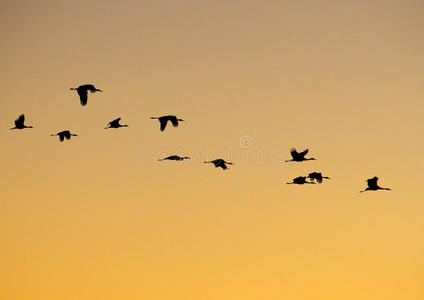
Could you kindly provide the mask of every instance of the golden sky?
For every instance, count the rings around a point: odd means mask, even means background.
[[[424,110],[424,2],[415,0],[269,1],[80,1],[4,1],[0,1],[0,114],[0,299],[105,299],[397,299],[424,299],[424,193],[422,189]],[[332,178],[320,185],[285,185],[288,180],[317,170]],[[68,88],[91,82],[105,92],[89,95],[87,107],[80,106],[77,94]],[[292,147],[308,149],[317,160],[301,163],[283,163]],[[149,117],[172,114],[187,120],[178,127],[159,132],[159,123]],[[380,177],[380,185],[394,190],[358,194],[372,176]],[[220,157],[236,163],[226,172],[201,162]],[[10,131],[14,120],[23,112],[33,129]],[[81,135],[61,144],[51,134],[67,129]],[[190,162],[157,162],[158,158],[173,154],[192,156]],[[103,130],[106,123],[119,116],[130,128]]]

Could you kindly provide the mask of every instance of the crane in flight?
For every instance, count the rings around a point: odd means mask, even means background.
[[[185,120],[177,118],[176,116],[172,115],[167,115],[169,116],[155,117],[151,117],[151,119],[158,119],[160,123],[160,130],[163,131],[164,131],[167,125],[168,121],[170,121],[174,127],[178,127],[179,123],[179,121],[185,121]]]
[[[284,162],[296,161],[294,162],[299,162],[311,160],[317,160],[314,158],[305,158],[306,154],[308,153],[309,149],[307,149],[301,152],[299,152],[294,148],[293,147],[290,151],[292,158],[291,160],[287,160]]]
[[[189,159],[191,158],[186,156],[182,157],[181,157],[177,155],[173,155],[162,159],[159,159],[159,161],[170,160],[179,161],[183,161],[185,159]]]
[[[314,172],[310,173],[307,177],[308,178],[313,182],[315,179],[318,183],[322,183],[323,179],[330,179],[329,177],[323,176],[322,177],[322,173],[318,172]]]
[[[379,186],[378,185],[378,180],[379,178],[375,176],[376,177],[370,178],[372,179],[367,179],[367,181],[366,181],[368,186],[367,187],[365,190],[360,191],[360,193],[367,191],[385,190],[392,190],[389,188],[383,188]]]
[[[31,126],[27,126],[24,124],[25,120],[25,116],[26,115],[22,114],[13,122],[15,123],[15,127],[11,128],[10,129],[10,130],[21,129],[30,128],[34,128]]]
[[[305,176],[300,176],[295,178],[294,178],[292,182],[288,182],[287,184],[300,184],[298,185],[307,184],[315,184],[314,182],[306,181],[307,177]]]
[[[227,164],[230,165],[234,164],[230,162],[226,162],[225,160],[221,159],[214,159],[216,160],[208,161],[203,162],[206,163],[210,163],[215,164],[213,165],[217,168],[220,167],[224,170],[228,169]]]
[[[88,91],[92,92],[90,93],[100,92],[104,92],[101,90],[96,88],[94,85],[90,84],[84,84],[86,85],[82,85],[76,88],[70,88],[70,90],[75,90],[77,91],[80,98],[81,105],[84,106],[87,104],[88,96]]]
[[[120,122],[121,118],[120,117],[112,121],[107,124],[108,127],[105,127],[105,129],[113,128],[128,127],[130,126],[126,125],[121,125]]]
[[[61,142],[63,142],[66,137],[67,140],[71,139],[71,136],[78,136],[77,134],[73,134],[68,130],[64,130],[66,131],[62,131],[56,134],[51,134],[51,136],[59,136],[60,143]]]

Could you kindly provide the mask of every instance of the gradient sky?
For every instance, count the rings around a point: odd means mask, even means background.
[[[424,1],[373,1],[363,0],[329,1],[17,1],[1,0],[0,5],[0,89],[0,166],[0,299],[11,299],[298,299],[424,299],[424,194],[422,187],[424,140]],[[319,185],[285,185],[291,178],[319,170],[333,179]],[[105,92],[89,95],[88,105],[81,108],[77,94],[68,88],[91,82]],[[172,113],[187,120],[179,127],[160,132],[158,122],[148,118]],[[317,161],[301,163],[284,163],[291,147],[308,148]],[[365,180],[376,175],[391,191],[357,193],[365,187]],[[221,157],[236,164],[225,172],[200,162]],[[34,129],[10,132],[14,120],[23,112]],[[80,136],[62,144],[49,135],[68,128]],[[157,162],[158,158],[176,153],[194,157],[186,162]],[[103,130],[106,123],[120,116],[129,129]]]

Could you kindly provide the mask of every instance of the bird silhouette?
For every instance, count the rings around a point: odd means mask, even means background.
[[[298,185],[307,184],[316,184],[313,182],[306,181],[307,177],[305,176],[300,176],[295,178],[294,178],[292,182],[288,182],[287,184],[300,184]]]
[[[307,177],[308,178],[313,182],[315,179],[318,183],[322,183],[323,179],[330,179],[329,177],[323,176],[322,177],[322,173],[318,172],[314,172],[310,173]]]
[[[80,98],[81,105],[84,106],[87,104],[88,96],[88,91],[90,91],[92,93],[98,92],[102,92],[102,90],[95,88],[95,86],[91,84],[84,84],[86,85],[82,85],[76,88],[70,88],[70,90],[75,90],[77,91]]]
[[[174,127],[178,127],[179,123],[177,122],[181,121],[185,121],[182,119],[178,119],[176,116],[170,115],[166,116],[158,117],[151,117],[151,119],[158,119],[160,123],[160,130],[163,131],[164,131],[167,125],[168,121],[170,121]]]
[[[299,153],[295,148],[292,148],[290,151],[292,158],[291,160],[286,160],[285,162],[295,161],[296,162],[300,162],[310,160],[317,160],[314,158],[305,158],[305,156],[308,152],[309,150],[307,149],[302,152]]]
[[[64,130],[66,131],[62,131],[56,134],[51,134],[51,136],[59,136],[60,142],[63,142],[66,137],[67,140],[71,139],[71,136],[78,136],[77,134],[73,134],[68,130]]]
[[[121,119],[122,118],[118,118],[112,121],[107,124],[109,126],[104,128],[106,129],[112,128],[129,127],[128,125],[122,125],[119,123]]]
[[[24,125],[25,120],[25,116],[26,115],[22,114],[13,122],[15,123],[15,127],[11,128],[10,129],[10,130],[21,129],[29,128],[33,128],[32,126],[28,126]]]
[[[230,162],[226,162],[225,160],[221,159],[215,159],[217,160],[210,161],[206,161],[203,163],[213,163],[216,168],[220,167],[224,170],[228,169],[227,164],[230,165],[234,164]]]
[[[392,190],[389,188],[383,188],[379,186],[378,185],[378,177],[374,176],[376,177],[371,178],[366,181],[368,186],[365,190],[360,191],[360,193],[367,191],[385,190]]]
[[[159,161],[169,160],[182,161],[185,159],[190,159],[190,158],[186,156],[182,157],[181,157],[177,155],[173,155],[162,159],[159,159]]]

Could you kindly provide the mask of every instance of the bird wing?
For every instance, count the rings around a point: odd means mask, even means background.
[[[372,178],[367,180],[367,183],[369,187],[377,187],[378,177],[374,177]]]
[[[113,126],[118,125],[119,125],[119,120],[120,122],[121,118],[118,118],[114,120],[110,122],[109,121],[109,125]]]
[[[174,116],[170,118],[170,122],[171,121],[173,126],[176,127],[178,127],[178,121],[176,117]]]
[[[65,137],[63,134],[59,134],[60,143],[61,142],[65,141],[64,140],[64,136]]]
[[[222,161],[220,161],[216,167],[220,167],[224,170],[226,170],[228,168],[224,162]]]
[[[91,93],[95,93],[96,91],[96,89],[94,85],[90,84],[86,85],[87,91],[88,89]]]
[[[291,156],[294,158],[296,158],[298,155],[299,154],[295,148],[292,148],[290,151]]]
[[[304,157],[307,153],[308,153],[309,149],[307,149],[303,151],[298,154]]]
[[[65,134],[66,139],[70,140],[69,139],[71,138],[71,134],[68,130]]]
[[[77,91],[79,95],[80,99],[81,105],[84,106],[87,104],[88,97],[88,93],[86,89],[78,89]]]
[[[15,123],[16,127],[20,127],[18,126],[21,125],[23,126],[25,119],[25,118],[24,114],[22,114],[18,117],[19,118],[15,120]]]
[[[293,179],[293,183],[299,183],[303,182],[304,178],[302,176],[298,176],[300,177],[297,177]]]
[[[160,130],[163,131],[164,131],[167,125],[167,120],[165,119],[159,119],[160,123]]]

